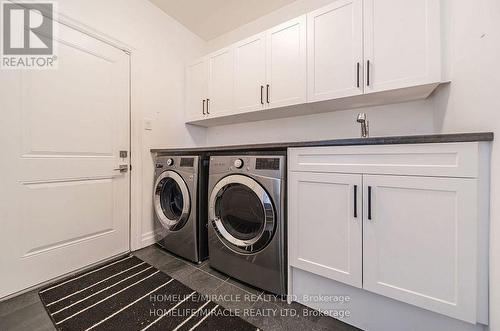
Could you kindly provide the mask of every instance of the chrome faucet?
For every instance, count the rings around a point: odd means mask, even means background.
[[[361,137],[364,138],[368,138],[369,136],[369,122],[367,119],[366,113],[359,113],[357,118],[357,122],[361,124]]]

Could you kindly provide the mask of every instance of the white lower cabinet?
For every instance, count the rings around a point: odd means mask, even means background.
[[[365,219],[363,225],[363,288],[370,291],[453,317],[475,323],[476,314],[477,232],[477,179],[363,175],[363,198]]]
[[[476,151],[468,157],[478,163],[489,159],[478,142],[457,144],[292,148],[288,151],[288,230],[289,263],[292,268],[291,284],[293,284],[293,267],[460,320],[472,323],[487,321],[487,279],[482,276],[487,272],[487,264],[483,258],[487,251],[482,243],[487,240],[488,208],[486,187],[489,180],[487,171],[468,167],[462,158],[467,151]],[[435,175],[437,167],[448,162],[446,157],[451,153],[457,161],[450,169],[455,176]],[[420,155],[419,169],[410,166]],[[359,162],[345,158],[352,153],[356,154]],[[349,162],[351,174],[345,173],[345,162]],[[426,153],[434,157],[425,157]]]
[[[320,275],[358,287],[362,287],[362,211],[361,207],[362,189],[362,175],[322,173],[298,173],[290,173],[289,180],[289,222],[292,236],[290,249],[290,261],[291,265]]]

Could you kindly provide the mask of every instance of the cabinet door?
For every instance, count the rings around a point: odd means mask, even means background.
[[[209,96],[207,102],[207,115],[214,116],[229,114],[233,111],[234,70],[234,56],[232,48],[228,48],[212,54],[208,56],[209,76],[208,86],[209,88]]]
[[[364,19],[365,34],[364,39],[365,71],[365,93],[375,92],[439,82],[441,78],[440,25],[440,1],[434,0],[365,0]]]
[[[361,203],[362,189],[362,175],[319,173],[291,172],[289,176],[289,212],[288,216],[289,228],[289,249],[291,266],[298,268],[360,288],[362,284],[362,213]]]
[[[363,59],[363,19],[362,0],[339,0],[330,5],[309,13],[307,19],[308,51],[308,101],[311,102],[363,94],[363,71],[362,67]]]
[[[235,55],[235,112],[239,113],[263,109],[264,108],[265,88],[265,32],[256,36],[247,39],[236,44],[234,49]]]
[[[387,176],[365,175],[363,179],[364,187],[363,270],[363,287],[370,291],[465,321],[476,323],[477,223],[477,183],[475,179]]]
[[[207,96],[207,63],[205,59],[200,59],[187,67],[186,72],[186,119],[196,119],[203,118],[205,113],[205,104]]]
[[[266,76],[267,80],[266,91],[266,103],[269,108],[282,107],[306,102],[307,90],[307,84],[306,69],[307,65],[306,58],[306,17],[305,15],[289,21],[267,31],[266,38],[266,59]]]

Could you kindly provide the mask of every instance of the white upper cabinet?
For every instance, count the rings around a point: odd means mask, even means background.
[[[308,25],[308,101],[311,102],[363,94],[363,29],[363,0],[339,0],[330,5],[309,13],[307,17]]]
[[[201,83],[191,87],[188,74],[187,94],[191,97],[187,105],[188,123],[206,126],[222,125],[240,122],[293,116],[402,102],[427,98],[442,81],[440,0],[337,0],[328,5],[234,44],[209,56],[205,67],[209,88],[199,101],[200,91],[188,91],[193,88],[198,89]],[[204,99],[208,106],[200,118],[198,110]],[[201,74],[202,68],[188,67],[193,75]]]
[[[307,101],[306,93],[307,89],[306,79],[306,16],[304,15],[273,28],[267,31],[266,36],[266,101],[267,107],[272,108],[304,103]]]
[[[219,116],[232,113],[234,105],[233,99],[234,81],[234,59],[233,48],[227,48],[207,56],[208,68],[208,88],[209,90],[207,99],[206,112],[208,116]]]
[[[207,82],[207,61],[203,58],[189,65],[186,70],[186,116],[188,120],[203,118],[206,112],[206,102],[208,85]]]
[[[238,113],[264,109],[265,95],[266,67],[265,46],[266,48],[265,36],[265,32],[247,39],[238,43],[234,47],[234,68],[235,72],[234,96],[234,113]]]
[[[364,200],[363,257],[363,288],[370,291],[469,322],[476,323],[477,281],[477,233],[478,229],[477,196],[477,179],[395,176],[365,175],[363,179],[364,185]]]
[[[420,85],[441,82],[440,19],[440,1],[434,0],[364,0],[364,23],[365,93],[369,93]]]
[[[290,265],[335,280],[361,288],[362,282],[362,175],[323,173],[289,172],[289,210],[288,219],[289,229]]]

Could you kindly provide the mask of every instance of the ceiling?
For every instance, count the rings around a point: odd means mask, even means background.
[[[149,0],[169,15],[174,18],[193,32],[206,41],[213,39],[269,13],[279,8],[295,1],[296,0]]]

